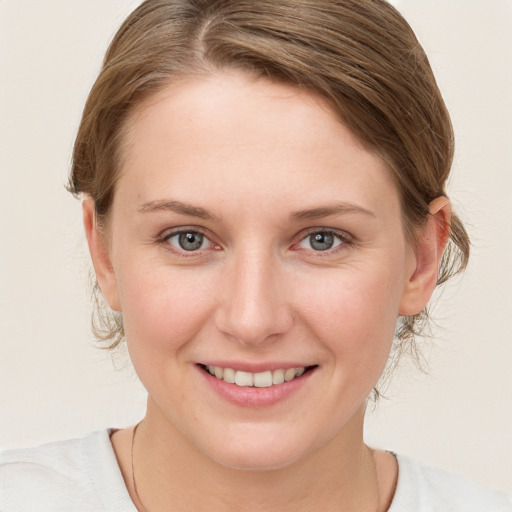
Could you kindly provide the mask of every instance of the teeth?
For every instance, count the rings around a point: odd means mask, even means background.
[[[306,367],[284,369],[280,369],[273,371],[267,371],[256,373],[245,372],[240,370],[236,371],[231,368],[224,368],[208,365],[206,368],[211,375],[226,382],[243,387],[270,387],[274,385],[278,385],[291,380],[304,374]]]
[[[270,371],[266,371],[259,373],[255,373],[253,379],[255,388],[256,387],[269,387],[273,385],[272,372]]]
[[[284,374],[284,379],[285,381],[289,381],[293,379],[296,375],[297,369],[293,368],[289,368],[291,369],[287,369]]]
[[[272,383],[275,385],[282,384],[284,381],[284,377],[285,371],[280,369],[273,372],[272,373]]]
[[[224,380],[229,383],[235,383],[236,373],[233,369],[229,368],[225,368],[224,371],[223,380]]]
[[[253,374],[248,372],[238,371],[236,371],[235,378],[235,384],[239,386],[250,387],[248,386],[253,386]]]

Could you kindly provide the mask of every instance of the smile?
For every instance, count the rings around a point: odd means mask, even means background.
[[[304,373],[313,368],[313,366],[309,366],[284,369],[271,370],[255,373],[247,372],[230,368],[225,368],[209,365],[201,367],[206,371],[219,380],[242,387],[257,387],[262,388],[276,386],[295,379],[303,375]]]

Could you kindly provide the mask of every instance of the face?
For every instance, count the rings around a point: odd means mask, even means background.
[[[383,161],[360,145],[320,98],[295,88],[235,73],[227,72],[174,84],[142,105],[132,116],[126,134],[122,172],[117,186],[108,232],[108,256],[112,267],[99,280],[112,307],[122,311],[128,346],[137,373],[149,393],[148,413],[156,429],[175,432],[207,457],[226,466],[251,469],[283,467],[325,450],[346,447],[362,434],[362,413],[365,401],[385,367],[398,315],[409,299],[411,278],[418,263],[404,236],[399,195],[390,174]]]

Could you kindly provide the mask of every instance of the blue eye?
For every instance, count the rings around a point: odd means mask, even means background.
[[[206,248],[210,242],[202,233],[195,231],[183,231],[171,235],[166,239],[169,244],[181,250],[189,252],[195,251]]]
[[[300,243],[301,248],[310,249],[317,251],[327,251],[335,248],[339,246],[344,242],[340,236],[332,232],[326,231],[319,231],[310,234],[304,239]]]

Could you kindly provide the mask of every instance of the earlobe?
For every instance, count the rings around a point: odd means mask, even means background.
[[[83,221],[89,249],[96,276],[103,296],[112,310],[121,311],[117,290],[117,285],[116,278],[110,258],[106,239],[104,234],[102,234],[98,228],[96,217],[94,202],[90,196],[86,196],[82,201]]]
[[[444,249],[449,239],[450,233],[451,205],[449,199],[443,196],[437,198],[430,203],[429,208],[430,213],[426,222],[417,232],[417,243],[414,249],[414,263],[409,271],[400,303],[399,315],[414,315],[420,313],[426,306],[436,286],[440,264]]]

